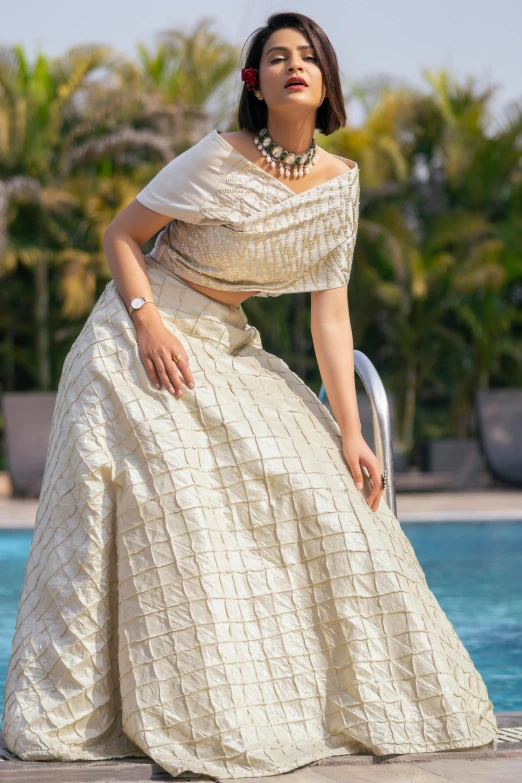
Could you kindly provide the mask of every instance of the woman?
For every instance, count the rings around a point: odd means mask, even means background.
[[[381,755],[479,747],[496,739],[496,722],[483,680],[429,588],[408,539],[382,497],[381,465],[362,438],[356,403],[347,292],[358,220],[359,173],[357,164],[315,148],[314,129],[330,134],[346,122],[335,54],[325,33],[308,16],[276,13],[255,34],[248,50],[237,133],[212,132],[166,166],[113,221],[104,238],[112,277],[66,359],[58,391],[45,474],[8,669],[3,724],[8,747],[23,759],[102,759],[146,754],[174,776],[186,770],[219,778],[258,777],[285,772],[325,757],[365,752]],[[249,324],[240,304],[250,296],[273,296],[296,291],[311,291],[313,345],[336,420],[282,360],[263,349],[259,332]],[[143,258],[139,247],[162,227],[153,251]]]

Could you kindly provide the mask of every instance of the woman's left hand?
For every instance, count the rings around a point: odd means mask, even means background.
[[[355,483],[358,489],[363,489],[363,480],[362,467],[365,467],[368,471],[373,484],[371,491],[367,499],[368,504],[373,511],[377,511],[380,500],[384,491],[384,487],[381,480],[382,468],[379,460],[369,447],[363,437],[361,433],[352,437],[343,438],[343,453]]]

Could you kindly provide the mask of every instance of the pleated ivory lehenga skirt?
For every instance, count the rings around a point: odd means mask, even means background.
[[[286,772],[328,756],[367,752],[381,755],[456,749],[487,744],[496,738],[496,723],[484,682],[429,587],[407,537],[383,499],[375,513],[355,486],[343,455],[339,427],[317,397],[283,361],[263,349],[258,330],[248,324],[244,309],[217,302],[148,260],[148,277],[165,323],[186,345],[196,386],[179,400],[151,385],[139,354],[135,330],[113,281],[107,285],[65,361],[57,397],[45,473],[20,603],[7,676],[3,723],[8,748],[24,760],[96,760],[134,755],[150,757],[174,776],[186,770],[219,778],[258,777]]]

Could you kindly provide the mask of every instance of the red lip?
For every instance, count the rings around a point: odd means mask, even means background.
[[[297,83],[305,85],[303,86],[308,86],[305,80],[301,77],[289,77],[289,78],[285,84],[285,88],[291,83]]]

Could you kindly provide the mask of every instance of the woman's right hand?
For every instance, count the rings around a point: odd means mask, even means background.
[[[189,388],[194,388],[194,381],[189,365],[186,350],[178,338],[166,328],[155,305],[149,308],[145,306],[133,312],[132,319],[135,324],[137,331],[140,355],[148,375],[153,384],[160,390],[162,382],[169,392],[178,398],[183,395],[182,377]],[[177,355],[183,357],[176,363],[172,357]]]

